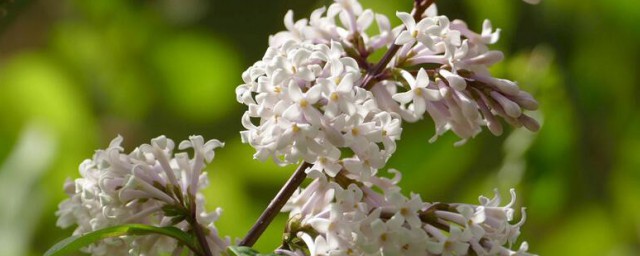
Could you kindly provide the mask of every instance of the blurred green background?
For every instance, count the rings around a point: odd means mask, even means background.
[[[211,184],[207,192],[208,208],[223,207],[224,212],[217,225],[222,234],[241,238],[295,167],[282,168],[252,160],[253,149],[240,143],[242,105],[235,103],[234,88],[241,83],[240,73],[265,53],[268,35],[283,29],[282,19],[287,9],[294,9],[297,20],[330,1],[258,0],[234,1],[178,0],[135,1],[114,0],[3,0],[0,5],[0,255],[40,255],[49,247],[72,232],[55,227],[57,205],[65,196],[61,188],[66,177],[78,177],[78,164],[119,134],[123,134],[127,151],[162,134],[179,141],[194,133],[228,142],[225,148],[218,151],[215,162],[209,167]],[[539,6],[529,6],[518,0],[439,1],[440,12],[466,21],[477,31],[486,17],[502,30],[501,42],[494,47],[504,51],[508,59],[492,69],[497,76],[516,80],[540,100],[541,110],[533,115],[544,124],[538,133],[509,129],[503,136],[495,137],[486,131],[459,149],[451,145],[458,139],[450,133],[431,145],[426,141],[434,134],[431,121],[407,125],[398,149],[388,166],[404,171],[403,189],[420,193],[424,200],[476,203],[478,194],[490,195],[496,187],[507,197],[509,187],[517,188],[520,204],[528,208],[522,239],[529,241],[530,251],[544,255],[640,255],[640,87],[640,9],[636,0],[562,1],[543,0]],[[412,1],[362,0],[364,6],[393,17],[396,10],[410,11]],[[277,247],[286,217],[282,215],[258,243],[258,248],[265,251]]]

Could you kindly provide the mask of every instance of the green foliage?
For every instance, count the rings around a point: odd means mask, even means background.
[[[250,247],[236,246],[230,246],[228,249],[229,253],[231,253],[231,255],[238,256],[274,256],[278,254],[272,253],[266,254],[262,254]]]
[[[100,240],[110,238],[125,236],[136,236],[154,234],[165,235],[173,238],[190,248],[195,252],[199,252],[199,248],[193,236],[175,227],[160,227],[138,224],[128,224],[126,225],[114,226],[91,232],[83,235],[73,236],[65,239],[59,242],[45,252],[44,256],[60,256],[67,255]]]

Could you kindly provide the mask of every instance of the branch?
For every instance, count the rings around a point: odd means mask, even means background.
[[[293,174],[270,203],[242,241],[239,244],[239,246],[253,246],[257,240],[266,229],[288,200],[295,191],[302,183],[307,176],[305,171],[313,165],[304,161]]]
[[[206,238],[206,234],[202,228],[202,226],[197,220],[196,203],[195,196],[188,194],[189,198],[188,205],[185,205],[185,208],[188,209],[189,214],[186,219],[191,226],[193,230],[197,240],[202,250],[203,256],[211,256],[213,255],[210,248]]]

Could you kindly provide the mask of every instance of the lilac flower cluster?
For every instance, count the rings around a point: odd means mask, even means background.
[[[254,158],[262,160],[272,159],[282,165],[306,162],[313,165],[305,171],[315,180],[291,198],[284,210],[290,213],[289,232],[280,253],[299,255],[529,255],[526,241],[515,251],[510,248],[516,241],[525,218],[513,224],[515,193],[512,189],[512,201],[501,207],[499,194],[493,200],[481,197],[480,205],[424,203],[418,195],[404,196],[396,185],[398,179],[390,180],[377,176],[395,150],[402,131],[402,121],[415,122],[427,117],[435,122],[436,132],[431,141],[450,130],[462,139],[455,145],[461,145],[478,134],[485,125],[495,136],[504,132],[499,118],[514,126],[536,131],[540,125],[524,111],[537,109],[537,103],[532,95],[520,89],[515,81],[492,77],[488,68],[503,59],[503,54],[488,47],[498,41],[500,30],[494,30],[488,20],[484,22],[482,33],[472,32],[464,22],[438,15],[434,4],[418,16],[402,12],[396,14],[403,24],[393,29],[387,17],[362,7],[357,0],[335,0],[334,4],[313,11],[309,19],[294,21],[292,12],[288,12],[284,19],[286,30],[270,37],[268,50],[263,58],[243,73],[243,84],[236,89],[237,100],[248,107],[243,118],[242,140],[257,149]],[[368,62],[368,57],[380,49],[394,53],[376,74],[376,64]],[[375,20],[379,32],[374,35],[367,34]]]
[[[412,122],[421,119],[427,114],[436,124],[436,133],[432,141],[450,129],[463,139],[457,145],[462,144],[479,133],[482,126],[487,126],[492,133],[499,135],[503,129],[498,117],[517,127],[523,126],[533,131],[539,128],[538,123],[522,111],[537,109],[537,103],[530,94],[519,89],[515,82],[491,77],[487,67],[503,59],[502,52],[488,49],[487,45],[498,41],[499,30],[494,31],[489,21],[485,21],[482,33],[478,34],[468,29],[462,21],[451,21],[445,16],[437,16],[436,10],[431,10],[417,22],[409,13],[397,13],[405,25],[391,29],[387,17],[363,9],[357,1],[337,1],[328,8],[321,8],[313,12],[310,19],[294,22],[290,11],[285,18],[286,31],[280,32],[270,38],[270,45],[264,57],[243,73],[244,83],[237,88],[237,100],[249,107],[243,118],[243,141],[256,148],[255,158],[262,160],[270,158],[281,164],[291,164],[303,160],[332,176],[343,167],[366,178],[383,166],[395,149],[395,140],[401,139],[401,120]],[[394,44],[400,48],[370,89],[363,84],[371,65],[366,56],[383,47],[390,48]],[[366,32],[375,16],[381,33],[369,37]],[[355,154],[343,156],[341,148],[347,148]]]
[[[287,239],[285,239],[286,247],[277,251],[289,255],[471,255],[533,255],[526,252],[529,246],[524,241],[516,252],[508,248],[515,243],[526,215],[522,209],[522,219],[516,223],[511,223],[514,219],[515,191],[511,190],[512,200],[504,206],[500,206],[501,198],[497,191],[493,200],[480,196],[480,205],[431,203],[423,202],[419,195],[413,194],[408,198],[401,194],[396,184],[400,180],[398,171],[394,180],[376,177],[370,178],[372,186],[367,186],[340,175],[333,179],[315,171],[309,174],[315,178],[314,182],[291,198],[285,210],[290,212],[290,221]],[[384,191],[379,194],[376,190]]]
[[[195,154],[190,158],[186,152],[172,153],[175,146],[173,141],[163,136],[151,140],[151,144],[144,144],[125,155],[121,146],[123,139],[119,136],[112,141],[107,149],[97,150],[92,159],[85,160],[80,166],[80,177],[74,181],[68,180],[65,185],[65,190],[69,197],[59,205],[57,225],[63,228],[77,225],[73,235],[79,235],[116,225],[133,223],[160,226],[175,226],[186,231],[190,227],[184,217],[174,212],[183,209],[194,210],[197,221],[206,229],[208,245],[216,255],[224,252],[229,244],[229,239],[219,237],[214,223],[221,213],[221,209],[208,213],[204,208],[204,196],[197,192],[208,185],[207,173],[203,171],[205,165],[214,159],[214,149],[224,145],[215,139],[205,142],[201,136],[192,136],[178,145],[181,150],[193,148]],[[169,253],[177,249],[177,242],[171,238],[158,235],[150,235],[139,237],[125,237],[105,239],[83,250],[94,255],[157,255],[162,252]]]
[[[342,163],[352,172],[364,177],[373,175],[374,170],[381,168],[395,150],[395,140],[399,139],[401,131],[399,117],[393,113],[381,110],[378,106],[371,92],[356,85],[361,78],[360,68],[354,59],[343,56],[344,50],[340,43],[333,42],[329,45],[305,43],[290,40],[276,48],[270,47],[264,57],[243,73],[244,83],[236,89],[238,101],[249,106],[243,117],[242,122],[247,130],[241,132],[243,142],[251,144],[257,151],[254,157],[261,160],[272,159],[281,164],[292,164],[302,160],[314,164],[314,168],[333,176],[342,169]],[[349,148],[354,154],[352,158],[341,158],[343,148]]]

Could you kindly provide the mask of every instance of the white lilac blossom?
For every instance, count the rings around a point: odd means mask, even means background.
[[[271,159],[281,164],[292,164],[302,160],[314,164],[313,168],[333,176],[342,168],[341,160],[347,158],[362,160],[368,160],[369,165],[348,167],[349,171],[369,176],[374,168],[381,168],[395,149],[395,140],[400,139],[400,118],[395,114],[384,111],[379,108],[372,93],[360,87],[361,71],[355,60],[344,55],[344,49],[340,43],[333,41],[330,45],[305,43],[290,40],[277,47],[270,47],[264,57],[243,73],[244,84],[240,85],[236,90],[238,101],[249,106],[243,117],[243,125],[247,130],[241,132],[243,142],[248,143],[256,149],[255,158],[262,160]],[[339,149],[348,148],[354,155],[343,156]]]
[[[420,15],[398,12],[397,16],[404,24],[392,29],[388,17],[361,7],[357,0],[335,0],[334,4],[313,11],[309,19],[294,21],[291,10],[285,16],[286,31],[279,32],[269,38],[269,46],[263,58],[243,73],[243,84],[236,89],[237,100],[248,107],[243,117],[242,141],[257,149],[254,158],[262,160],[271,159],[283,165],[305,161],[313,166],[305,171],[315,179],[309,186],[292,197],[285,208],[291,214],[292,224],[284,242],[290,245],[279,252],[292,255],[378,255],[462,255],[472,251],[479,255],[526,255],[527,244],[523,243],[518,252],[509,249],[517,237],[523,221],[513,224],[513,202],[503,207],[499,206],[500,199],[481,199],[481,205],[425,203],[416,195],[404,197],[394,181],[378,177],[378,172],[394,152],[402,130],[402,121],[414,122],[430,116],[437,130],[431,141],[450,130],[463,139],[455,144],[460,145],[477,135],[485,125],[496,136],[504,131],[499,116],[511,125],[535,131],[540,125],[524,111],[537,109],[537,103],[531,94],[521,90],[515,82],[491,76],[488,68],[503,59],[502,52],[490,49],[489,45],[498,42],[500,29],[494,30],[490,21],[484,21],[482,33],[472,32],[464,22],[438,15],[436,5],[431,5]],[[381,49],[388,50],[380,63],[369,63],[368,56]],[[375,18],[379,34],[368,34]],[[350,185],[338,182],[345,177],[352,181]],[[385,192],[379,195],[373,187]]]
[[[502,207],[500,196],[496,190],[496,196],[492,199],[480,197],[480,205],[431,203],[423,202],[419,195],[413,194],[408,198],[400,193],[400,188],[394,185],[399,179],[390,180],[375,177],[375,183],[384,184],[380,194],[372,187],[340,175],[333,179],[314,172],[315,181],[292,197],[285,211],[290,211],[290,221],[283,247],[278,252],[291,255],[466,255],[533,255],[527,253],[528,245],[524,241],[517,250],[510,249],[520,233],[519,228],[523,225],[525,217],[523,208],[521,220],[514,224],[515,191],[511,190],[512,200]]]
[[[65,228],[77,225],[73,235],[79,235],[116,225],[133,223],[160,226],[175,226],[187,231],[189,227],[183,216],[173,214],[171,209],[176,209],[184,201],[195,200],[196,221],[206,229],[208,244],[215,256],[221,254],[229,243],[228,238],[219,237],[214,224],[221,212],[220,208],[213,212],[205,212],[203,196],[198,192],[208,185],[207,174],[203,170],[206,164],[214,159],[214,149],[224,145],[215,139],[205,142],[201,136],[192,136],[187,140],[180,143],[179,149],[193,148],[194,155],[190,158],[187,152],[173,153],[175,145],[171,139],[161,136],[151,140],[151,144],[144,144],[126,155],[121,145],[123,139],[119,136],[112,141],[107,149],[97,150],[92,159],[85,160],[80,166],[80,178],[73,181],[68,180],[65,185],[65,190],[69,197],[59,205],[57,226]],[[83,250],[94,255],[157,255],[162,252],[172,252],[178,244],[173,239],[158,235],[149,235],[140,237],[122,237],[103,240]]]
[[[502,52],[489,49],[489,45],[498,42],[500,30],[494,30],[490,21],[485,20],[481,34],[474,32],[461,20],[450,21],[446,16],[438,15],[434,4],[418,19],[405,11],[396,13],[404,25],[391,29],[388,17],[363,8],[356,0],[341,1],[313,11],[310,18],[294,21],[292,12],[288,12],[285,18],[286,31],[279,32],[270,38],[270,46],[263,59],[252,66],[243,75],[244,83],[237,88],[238,101],[248,106],[243,122],[248,130],[243,133],[243,140],[256,148],[256,158],[262,159],[273,158],[284,164],[293,163],[302,159],[313,163],[329,154],[335,167],[335,149],[349,145],[350,141],[342,137],[349,132],[331,128],[337,120],[366,120],[368,115],[386,112],[395,118],[400,116],[404,121],[415,122],[427,116],[435,122],[436,133],[430,141],[432,142],[447,131],[452,131],[462,139],[455,145],[460,145],[478,134],[484,125],[496,136],[504,131],[498,116],[511,125],[535,131],[540,128],[538,122],[526,114],[525,110],[537,110],[537,103],[530,93],[520,90],[516,82],[492,77],[488,68],[503,59]],[[396,44],[399,50],[370,88],[363,90],[364,74],[370,71],[373,65],[366,59],[376,50],[390,48]],[[380,34],[368,35],[367,29],[375,18]],[[369,147],[362,139],[358,146],[361,151]],[[362,159],[362,155],[356,152],[355,157]],[[330,168],[330,173],[336,173],[336,168]],[[387,155],[394,150],[384,150]],[[250,122],[259,118],[259,123]]]

